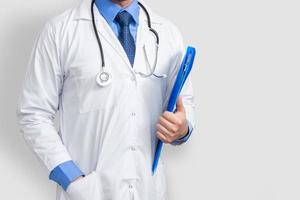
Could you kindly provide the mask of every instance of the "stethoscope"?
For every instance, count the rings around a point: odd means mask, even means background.
[[[99,47],[101,58],[101,62],[102,62],[100,71],[97,73],[96,77],[96,81],[101,88],[110,84],[112,80],[112,76],[110,72],[107,69],[105,62],[104,53],[101,41],[97,31],[95,20],[94,12],[94,8],[95,0],[92,0],[91,7],[91,11],[92,17],[93,27],[97,41]],[[146,14],[149,31],[153,33],[156,39],[155,46],[155,52],[156,50],[154,62],[152,67],[151,68],[150,63],[147,55],[146,52],[145,46],[143,47],[144,53],[147,63],[148,68],[150,69],[150,73],[149,74],[145,74],[141,72],[134,72],[145,78],[152,76],[152,75],[158,78],[165,78],[168,76],[165,74],[159,75],[155,74],[155,71],[157,63],[159,44],[159,36],[156,30],[152,28],[150,16],[147,10],[144,5],[139,2],[138,1],[138,5],[142,8],[145,13]]]

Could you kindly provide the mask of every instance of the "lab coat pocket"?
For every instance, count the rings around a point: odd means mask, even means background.
[[[106,108],[110,108],[114,106],[114,101],[115,101],[113,89],[114,87],[114,83],[112,83],[106,86],[102,87],[97,84],[96,79],[96,74],[92,75],[94,76],[82,77],[78,78],[76,81],[76,89],[79,105],[79,111],[80,113],[84,113],[92,111],[99,110]]]
[[[98,198],[99,196],[98,192],[99,194],[97,183],[97,176],[96,172],[93,172],[83,178],[71,183],[68,187],[66,191],[70,199],[71,200],[95,200],[93,199],[102,200]]]

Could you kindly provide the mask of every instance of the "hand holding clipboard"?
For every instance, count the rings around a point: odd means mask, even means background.
[[[167,111],[172,112],[174,112],[177,99],[186,80],[192,68],[196,52],[195,48],[191,47],[187,47],[186,53],[182,61],[181,66],[178,72],[177,77],[170,96],[167,108]],[[159,159],[163,145],[163,141],[159,140],[156,146],[154,158],[152,166],[152,174],[154,174],[158,164]]]

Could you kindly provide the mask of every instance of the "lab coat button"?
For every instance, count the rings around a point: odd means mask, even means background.
[[[129,148],[133,151],[137,150],[134,148],[136,147],[134,147]]]

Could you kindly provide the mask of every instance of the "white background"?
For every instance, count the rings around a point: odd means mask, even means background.
[[[205,0],[194,1],[148,0],[153,10],[175,22],[182,32],[187,43],[195,46],[198,51],[195,68],[192,72],[197,109],[197,126],[189,142],[180,147],[168,146],[164,152],[167,168],[170,200],[300,200],[300,194],[300,122],[300,35],[299,22],[300,16],[298,0]],[[0,161],[0,199],[17,200],[55,200],[55,184],[49,181],[45,170],[23,141],[16,125],[15,109],[19,90],[34,40],[46,21],[66,9],[75,5],[78,1],[66,0],[2,0],[0,4]]]

